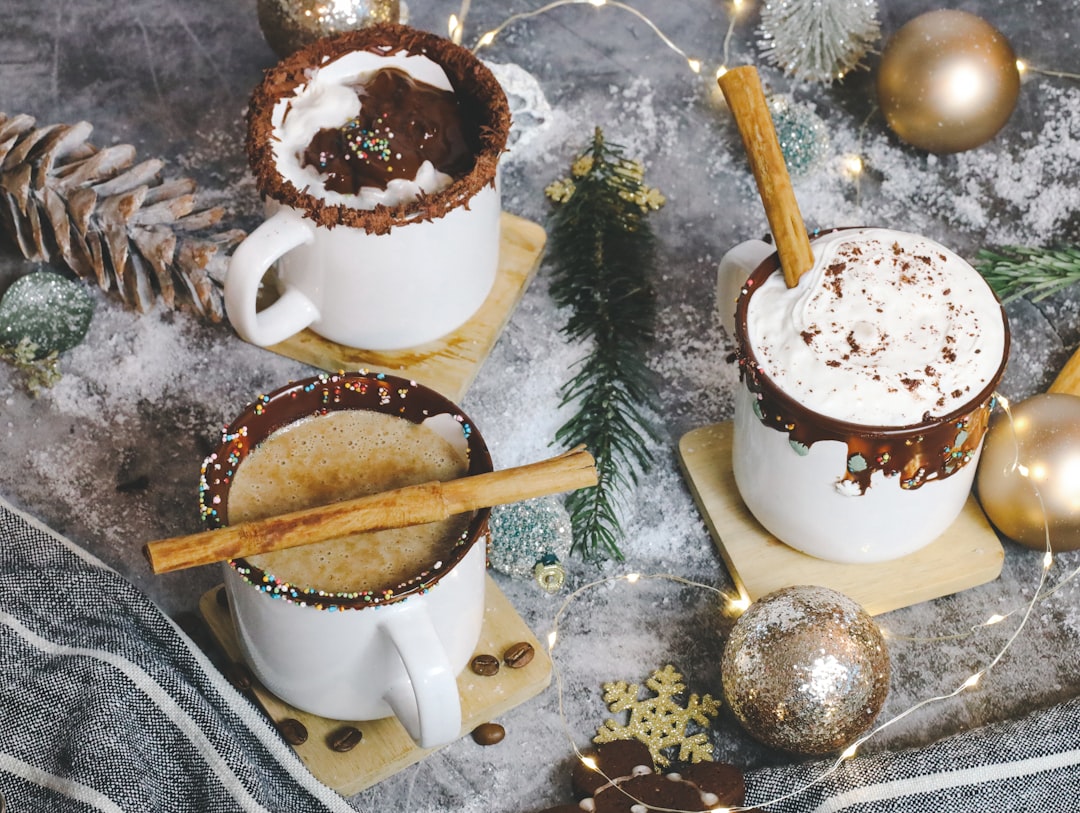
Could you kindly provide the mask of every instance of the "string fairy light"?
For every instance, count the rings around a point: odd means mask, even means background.
[[[1044,512],[1044,528],[1046,536],[1046,550],[1042,558],[1038,584],[1030,600],[1019,607],[1004,614],[994,614],[965,633],[950,637],[918,638],[897,636],[882,630],[890,640],[903,640],[909,642],[928,642],[968,636],[981,629],[999,624],[1021,611],[1021,620],[992,658],[949,691],[922,700],[876,726],[849,744],[837,757],[803,785],[774,798],[758,803],[753,807],[715,807],[709,813],[740,813],[763,809],[799,795],[825,780],[856,755],[865,743],[925,707],[951,699],[978,687],[986,676],[1002,661],[1028,624],[1038,605],[1080,574],[1080,566],[1051,588],[1047,589],[1049,574],[1054,562],[1048,523]],[[597,773],[608,783],[636,803],[658,813],[691,813],[683,810],[646,805],[615,783],[615,779],[604,772],[594,758],[582,752],[575,742],[566,715],[563,674],[553,653],[562,621],[573,603],[584,594],[594,589],[623,582],[634,587],[644,581],[665,580],[711,592],[723,597],[728,611],[740,615],[750,604],[749,598],[742,594],[733,597],[720,588],[669,573],[643,574],[634,572],[594,580],[572,591],[564,600],[553,617],[552,627],[547,639],[548,650],[556,685],[558,712],[567,741],[575,756],[586,768]],[[1013,428],[1015,447],[1014,465],[1019,472],[1023,466],[1009,402],[1005,397],[994,393]],[[1043,503],[1037,487],[1032,480],[1031,485]]]
[[[717,70],[715,76],[718,80],[728,70],[728,66],[730,53],[730,46],[737,20],[746,0],[732,0],[731,6],[732,10],[730,15],[728,28],[723,41],[722,50],[722,61],[720,66]]]
[[[608,7],[625,11],[643,22],[661,41],[666,47],[683,58],[692,72],[699,75],[702,68],[702,61],[689,55],[661,30],[657,24],[645,14],[629,5],[618,0],[555,0],[538,8],[510,15],[494,28],[487,31],[480,36],[472,49],[474,53],[491,45],[502,32],[515,23],[542,15],[560,7],[576,5],[588,5],[598,8]],[[460,44],[469,7],[469,0],[463,0],[459,13],[450,17],[448,26],[451,40]],[[742,0],[736,0],[736,5],[741,4]]]
[[[1034,67],[1022,59],[1016,59],[1016,67],[1022,78],[1027,73],[1043,75],[1058,78],[1080,80],[1080,74],[1059,70]]]

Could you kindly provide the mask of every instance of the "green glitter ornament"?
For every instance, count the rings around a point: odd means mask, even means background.
[[[787,167],[792,177],[810,173],[828,153],[830,141],[825,123],[817,114],[811,104],[794,101],[790,96],[772,96],[768,102],[774,125]]]
[[[488,562],[493,569],[513,578],[533,578],[548,592],[554,593],[561,589],[565,579],[565,571],[560,561],[568,557],[572,543],[571,521],[567,510],[556,497],[542,497],[492,508],[489,523],[491,538],[488,550]]]
[[[90,325],[94,307],[93,302],[82,285],[53,272],[40,271],[20,277],[10,286],[0,301],[0,345],[14,347],[24,342],[32,347],[35,358],[44,358],[50,354],[63,352],[81,343]]]

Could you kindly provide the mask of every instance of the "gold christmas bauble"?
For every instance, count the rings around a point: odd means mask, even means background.
[[[974,148],[991,139],[1007,122],[1016,104],[1020,85],[1019,72],[1013,50],[1003,35],[983,19],[973,14],[957,10],[939,10],[923,14],[906,23],[889,41],[882,55],[877,80],[879,104],[891,129],[904,141],[918,148],[935,153],[954,153]]]
[[[884,704],[888,691],[890,670],[889,657],[882,634],[870,615],[850,598],[834,590],[818,586],[794,586],[775,591],[753,603],[735,624],[725,645],[721,667],[724,695],[729,707],[751,735],[771,747],[802,754],[825,754],[846,746],[869,728]]]
[[[1005,414],[996,414],[987,432],[976,476],[977,493],[982,507],[995,526],[1006,536],[1028,547],[1044,550],[1048,529],[1051,548],[1056,551],[1080,549],[1080,397],[1062,393],[1046,393],[1029,398],[1011,408],[1012,420]]]
[[[267,41],[278,56],[283,58],[318,38],[379,23],[401,23],[400,0],[258,0],[257,10],[260,26]]]

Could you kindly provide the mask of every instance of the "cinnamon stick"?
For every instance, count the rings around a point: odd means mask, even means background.
[[[354,534],[429,523],[471,511],[595,485],[598,481],[594,459],[583,445],[555,457],[518,467],[474,475],[446,482],[429,482],[259,520],[147,543],[144,552],[155,574],[284,549]]]
[[[1053,393],[1060,393],[1080,396],[1080,348],[1073,353],[1047,391]]]
[[[718,83],[736,121],[777,247],[781,267],[787,287],[795,287],[801,275],[812,267],[814,261],[806,229],[797,202],[757,70],[752,66],[742,66],[727,71],[718,78]]]

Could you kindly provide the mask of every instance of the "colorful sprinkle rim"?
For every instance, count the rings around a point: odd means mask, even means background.
[[[468,447],[469,475],[493,471],[488,447],[470,419],[456,405],[438,393],[414,381],[386,374],[363,372],[324,374],[289,384],[270,393],[258,396],[223,432],[220,446],[202,462],[199,484],[200,517],[210,529],[227,525],[227,495],[235,471],[252,449],[278,429],[302,419],[341,410],[364,409],[394,415],[418,423],[436,414],[450,414],[460,425]],[[428,591],[467,554],[478,540],[486,544],[490,509],[478,510],[448,559],[391,589],[369,592],[329,592],[288,583],[240,558],[227,562],[244,581],[275,599],[329,611],[385,606]]]

